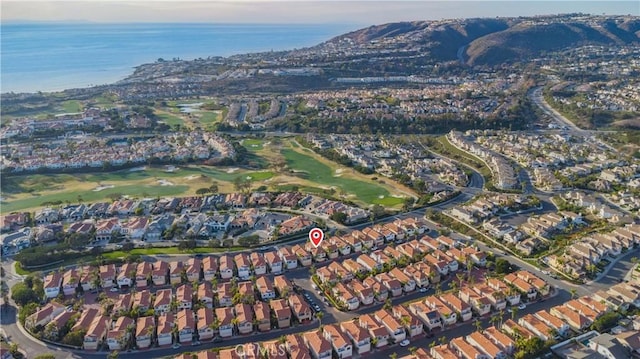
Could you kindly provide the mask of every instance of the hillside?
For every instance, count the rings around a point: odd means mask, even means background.
[[[579,18],[560,15],[530,18],[501,18],[459,19],[436,21],[404,22],[372,26],[336,37],[324,44],[343,44],[347,41],[356,46],[416,50],[436,61],[460,60],[470,65],[496,65],[536,57],[543,53],[588,44],[604,45],[613,44],[619,45],[640,42],[640,18],[627,16],[613,17],[585,17],[584,22]]]

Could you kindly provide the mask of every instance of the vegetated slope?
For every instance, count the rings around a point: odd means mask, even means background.
[[[394,23],[372,26],[341,35],[328,41],[327,43],[335,43],[347,39],[358,45],[404,36],[402,44],[407,47],[421,46],[423,50],[428,52],[435,60],[456,60],[458,49],[476,39],[491,33],[507,29],[510,25],[510,19],[465,19],[437,22],[419,21]]]
[[[640,39],[636,33],[640,25],[637,21],[627,21],[619,25],[612,21],[605,21],[598,25],[574,22],[570,23],[552,23],[530,24],[524,23],[513,26],[506,30],[489,34],[472,42],[466,52],[468,58],[467,63],[472,65],[485,64],[493,65],[506,62],[518,61],[537,56],[543,52],[560,50],[566,48],[589,44],[607,45],[612,44],[627,44],[640,41]]]

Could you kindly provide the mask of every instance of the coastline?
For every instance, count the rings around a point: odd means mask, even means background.
[[[136,67],[152,63],[161,58],[168,60],[175,59],[191,60],[219,56],[226,57],[243,54],[273,51],[282,51],[313,46],[357,27],[351,24],[200,24],[165,23],[149,24],[10,24],[2,26],[2,64],[0,82],[0,93],[23,93],[54,92],[116,83],[134,73]]]

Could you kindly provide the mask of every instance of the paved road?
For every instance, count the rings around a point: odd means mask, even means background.
[[[584,130],[580,128],[574,123],[563,116],[557,111],[550,106],[545,100],[542,93],[542,87],[537,87],[530,90],[528,94],[529,98],[546,114],[558,122],[562,126],[569,128],[574,134],[585,135],[591,131]]]

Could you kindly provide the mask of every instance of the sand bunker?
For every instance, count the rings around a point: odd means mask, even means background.
[[[171,182],[163,179],[160,179],[156,181],[162,186],[173,186],[175,185]]]
[[[143,171],[147,170],[146,169],[146,166],[141,166],[143,167],[137,167],[129,169],[130,172]]]
[[[116,186],[112,185],[102,185],[93,189],[93,191],[98,192],[107,189],[113,188]]]
[[[239,168],[237,168],[233,167],[235,168],[230,168],[226,170],[227,171],[225,172],[230,174],[235,172],[239,170]]]
[[[199,178],[197,177],[201,177],[198,175],[191,175],[184,177],[186,180],[193,180]]]

